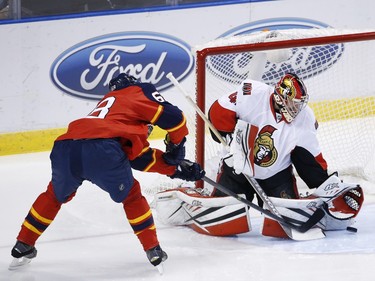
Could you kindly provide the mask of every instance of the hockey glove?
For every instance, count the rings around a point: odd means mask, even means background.
[[[169,177],[173,179],[176,178],[182,179],[188,181],[195,181],[199,180],[203,178],[205,174],[205,172],[198,163],[192,162],[186,159],[182,160],[178,166],[177,164],[176,170],[174,174]]]
[[[358,185],[355,189],[351,189],[340,195],[335,198],[326,204],[325,209],[326,213],[335,218],[341,220],[343,220],[356,217],[360,210],[364,200],[363,189]]]
[[[178,165],[185,157],[185,147],[184,145],[186,141],[186,140],[185,136],[182,141],[178,144],[174,144],[170,141],[168,133],[165,138],[164,142],[166,146],[166,151],[162,156],[166,163],[170,165]]]

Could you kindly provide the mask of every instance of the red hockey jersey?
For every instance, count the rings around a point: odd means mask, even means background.
[[[85,117],[74,121],[69,124],[67,132],[56,139],[57,141],[69,139],[119,138],[123,146],[125,152],[130,160],[134,159],[148,148],[149,144],[147,140],[148,134],[148,124],[156,125],[165,130],[169,133],[170,139],[173,143],[179,143],[188,133],[185,116],[179,108],[171,104],[165,100],[152,84],[148,83],[138,83],[126,88],[108,93],[100,100],[95,108]]]

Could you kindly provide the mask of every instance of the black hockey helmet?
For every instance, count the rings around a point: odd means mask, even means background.
[[[134,77],[128,74],[124,73],[120,73],[118,76],[110,80],[109,85],[109,89],[110,91],[114,91],[122,89],[135,84],[137,81],[138,80]]]

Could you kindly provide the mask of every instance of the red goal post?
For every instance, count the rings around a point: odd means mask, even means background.
[[[318,136],[322,147],[323,154],[332,170],[344,174],[350,174],[375,181],[374,161],[375,133],[375,88],[373,84],[373,77],[375,73],[375,30],[340,30],[328,28],[329,29],[304,29],[268,31],[219,39],[200,46],[196,46],[194,50],[196,57],[196,103],[205,114],[209,107],[217,98],[234,90],[237,84],[250,76],[269,84],[274,84],[285,72],[295,72],[305,81],[310,97],[310,103],[320,124]],[[203,120],[196,115],[196,161],[207,167],[207,160],[215,156],[220,148],[211,138]],[[259,65],[259,56],[264,63]]]

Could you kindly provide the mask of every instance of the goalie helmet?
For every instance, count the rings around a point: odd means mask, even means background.
[[[120,73],[118,76],[110,80],[109,85],[109,89],[110,91],[114,91],[122,89],[135,84],[137,81],[138,80],[134,77],[128,74],[124,73]]]
[[[273,95],[274,96],[274,100],[278,107],[280,112],[283,116],[286,122],[288,123],[292,122],[299,113],[307,104],[309,96],[308,96],[306,88],[302,80],[296,75],[291,73],[287,73],[286,75],[282,77],[275,87]]]

